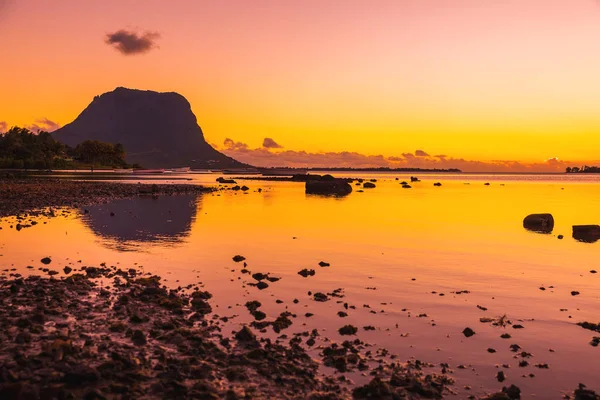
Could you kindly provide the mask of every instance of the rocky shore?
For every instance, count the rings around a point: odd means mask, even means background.
[[[50,208],[63,207],[84,207],[94,204],[105,203],[113,200],[140,196],[185,194],[211,192],[215,189],[197,185],[129,183],[74,181],[61,179],[39,178],[0,178],[0,217],[30,213],[42,213],[47,214],[51,212]]]
[[[237,330],[226,332],[222,327],[227,318],[212,313],[211,294],[194,285],[170,290],[161,284],[161,278],[132,269],[126,271],[113,267],[83,267],[65,269],[63,278],[12,275],[0,280],[0,399],[67,399],[144,398],[148,399],[179,398],[233,399],[250,398],[306,399],[389,398],[441,398],[451,379],[443,375],[425,375],[419,362],[405,364],[380,362],[369,373],[374,377],[368,385],[349,388],[342,376],[319,374],[319,363],[312,359],[301,345],[302,337],[296,336],[287,342],[258,337],[251,327],[241,324]],[[357,339],[323,349],[324,363],[342,372],[358,367],[365,371],[370,369],[360,353],[361,342]]]

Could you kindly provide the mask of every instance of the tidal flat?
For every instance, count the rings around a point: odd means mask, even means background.
[[[22,202],[3,212],[0,234],[2,281],[0,388],[23,396],[50,393],[56,398],[221,397],[238,398],[488,398],[596,398],[600,363],[597,353],[600,289],[598,257],[599,243],[583,243],[570,237],[571,225],[600,222],[600,190],[595,177],[536,176],[424,175],[408,189],[399,184],[411,177],[391,174],[360,175],[376,187],[356,186],[348,197],[306,196],[302,182],[236,181],[250,189],[244,192],[215,182],[218,175],[207,174],[188,181],[150,180],[147,184],[50,180],[45,190],[22,191]],[[526,214],[552,212],[556,222],[552,233],[540,234],[522,229]],[[18,182],[13,180],[12,199],[18,199]],[[53,186],[61,194],[62,202],[52,200]]]

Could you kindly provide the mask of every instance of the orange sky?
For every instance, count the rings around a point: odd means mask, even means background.
[[[0,0],[0,121],[12,125],[29,125],[45,118],[62,125],[72,121],[94,96],[121,86],[162,91],[177,91],[188,98],[208,141],[222,146],[226,137],[258,149],[265,137],[273,138],[291,152],[347,152],[392,157],[422,149],[432,155],[444,154],[460,160],[517,160],[523,163],[542,163],[553,157],[577,163],[600,159],[600,8],[597,0],[309,0],[236,1],[90,0]],[[156,47],[143,54],[123,55],[105,42],[106,35],[122,29],[157,32]]]

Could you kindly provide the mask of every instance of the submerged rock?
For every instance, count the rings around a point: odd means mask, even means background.
[[[544,213],[540,214],[531,214],[525,217],[523,221],[523,227],[529,230],[541,233],[551,233],[554,227],[554,219],[552,215],[548,213]]]
[[[363,184],[363,188],[376,188],[376,185],[374,183],[370,182],[366,182]]]

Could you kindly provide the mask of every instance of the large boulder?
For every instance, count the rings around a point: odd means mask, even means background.
[[[326,195],[331,196],[344,196],[350,194],[352,191],[352,187],[346,180],[342,179],[328,179],[326,180],[312,180],[306,181],[305,190],[306,194]]]
[[[523,221],[523,227],[529,230],[542,233],[548,233],[552,232],[554,225],[554,219],[552,215],[547,213],[543,213],[541,214],[531,214],[525,217]]]
[[[85,110],[72,122],[52,133],[57,140],[73,147],[86,140],[97,140],[114,144],[121,143],[126,151],[126,161],[131,164],[137,163],[147,168],[191,167],[196,168],[238,168],[247,166],[217,151],[207,143],[188,102],[182,95],[175,93],[163,93],[130,89],[119,87],[113,91],[95,97]]]
[[[574,225],[573,228],[573,238],[579,241],[584,242],[592,243],[600,240],[600,225]]]

